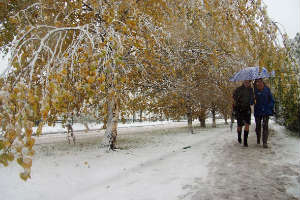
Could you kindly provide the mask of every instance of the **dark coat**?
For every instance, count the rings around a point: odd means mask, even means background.
[[[235,110],[238,112],[249,111],[250,109],[250,105],[253,105],[253,95],[253,90],[251,87],[247,88],[243,85],[239,87],[234,91],[233,96],[235,103]]]
[[[254,115],[255,117],[262,116],[266,116],[273,115],[274,103],[274,99],[270,90],[267,86],[264,86],[263,90],[261,91],[255,88],[254,90],[255,94],[255,100],[256,102],[254,108]]]

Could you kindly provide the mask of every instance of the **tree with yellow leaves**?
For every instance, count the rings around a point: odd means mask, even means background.
[[[33,134],[40,134],[44,124],[53,125],[57,119],[62,118],[66,121],[75,113],[86,113],[96,106],[105,117],[107,126],[103,145],[109,149],[115,149],[116,132],[120,108],[123,104],[122,99],[127,97],[122,96],[126,81],[126,74],[132,69],[124,61],[128,57],[143,47],[145,39],[143,29],[148,29],[148,34],[153,34],[158,26],[160,18],[158,16],[160,10],[164,9],[163,2],[107,1],[61,1],[44,0],[42,1],[33,1],[28,4],[22,1],[18,2],[8,18],[10,25],[14,26],[12,41],[1,41],[10,45],[11,57],[10,64],[1,80],[2,100],[1,126],[4,138],[0,140],[1,163],[5,165],[14,159],[13,155],[17,156],[18,163],[24,167],[25,172],[20,175],[25,181],[30,175],[30,157],[33,153],[32,147],[34,143]],[[42,120],[36,133],[32,131],[34,120]],[[157,11],[155,13],[145,9],[146,5]],[[10,7],[12,2],[8,1],[6,7]]]
[[[277,74],[284,69],[287,53],[286,49],[279,47],[276,41],[276,27],[268,18],[260,1],[214,0],[202,0],[168,1],[160,0],[130,1],[114,0],[110,1],[82,0],[75,1],[57,0],[38,0],[28,1],[21,0],[1,2],[1,10],[6,11],[0,17],[2,27],[0,37],[1,48],[11,51],[10,65],[0,79],[1,119],[0,161],[4,165],[15,159],[25,169],[21,176],[25,181],[30,175],[31,157],[34,153],[33,148],[34,143],[33,134],[40,135],[44,124],[53,125],[58,118],[66,122],[74,115],[96,114],[103,119],[106,129],[102,145],[109,150],[116,148],[117,129],[119,118],[130,109],[134,110],[131,103],[135,98],[140,101],[138,106],[171,118],[187,116],[189,129],[193,133],[192,120],[200,116],[209,105],[214,105],[214,111],[218,110],[216,102],[221,98],[228,97],[228,86],[226,82],[234,71],[249,65],[259,64],[270,69],[275,69]],[[32,129],[35,120],[42,120],[36,132]],[[281,79],[287,86],[289,80]]]

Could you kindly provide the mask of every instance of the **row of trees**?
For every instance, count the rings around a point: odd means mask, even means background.
[[[231,111],[231,95],[234,84],[228,82],[229,77],[236,71],[246,66],[260,65],[276,71],[281,76],[274,81],[274,85],[280,84],[284,90],[282,94],[288,94],[289,86],[294,80],[288,49],[280,46],[277,37],[278,28],[268,17],[260,0],[183,0],[166,1],[162,0],[113,0],[109,1],[103,0],[24,0],[10,1],[1,1],[0,20],[0,45],[3,52],[11,51],[10,65],[0,80],[1,92],[0,96],[1,102],[0,113],[2,138],[0,140],[0,163],[6,166],[15,159],[24,169],[20,177],[25,180],[30,176],[31,158],[34,153],[33,147],[34,141],[32,128],[35,120],[42,120],[36,132],[37,136],[41,134],[42,126],[46,124],[51,125],[59,118],[66,121],[75,115],[92,115],[105,123],[106,132],[103,146],[108,149],[115,149],[119,116],[125,117],[139,110],[147,110],[154,113],[159,113],[174,119],[187,115],[189,128],[193,134],[192,119],[197,118],[202,122],[205,118],[208,110],[221,112],[226,119]],[[296,94],[290,97],[296,99]]]
[[[289,82],[288,87],[281,84],[281,80],[278,80],[278,84],[276,84],[277,94],[276,92],[277,102],[276,109],[277,107],[277,113],[276,117],[278,122],[284,125],[288,128],[293,131],[297,131],[300,137],[300,78],[300,33],[297,33],[295,38],[285,41],[286,43],[285,45],[290,49],[289,54],[293,61],[292,63],[293,69],[296,75],[296,79]],[[298,97],[295,101],[290,99],[296,94]],[[289,79],[291,75],[285,77]],[[287,73],[283,71],[282,73]]]

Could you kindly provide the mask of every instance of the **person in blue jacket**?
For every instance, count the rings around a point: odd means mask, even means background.
[[[255,101],[254,110],[254,114],[256,126],[256,129],[255,129],[257,137],[257,144],[260,144],[261,136],[261,128],[263,129],[262,134],[262,138],[263,146],[264,148],[268,148],[267,142],[269,133],[268,129],[269,117],[269,116],[273,115],[274,101],[274,99],[269,87],[266,86],[262,79],[256,79],[254,85]]]

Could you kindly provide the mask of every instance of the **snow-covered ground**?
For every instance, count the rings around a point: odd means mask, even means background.
[[[144,121],[144,122],[124,123],[117,124],[119,128],[136,127],[156,126],[160,125],[169,124],[174,124],[173,121]],[[61,122],[54,125],[56,126],[52,126],[44,125],[42,129],[43,133],[57,133],[66,132],[66,128],[62,126]],[[97,131],[100,129],[102,129],[103,125],[102,123],[89,123],[88,126],[89,130],[93,130]],[[88,129],[81,123],[74,123],[72,126],[75,132],[76,131],[85,131]],[[34,127],[33,129],[34,133],[35,131],[37,128],[38,127]]]
[[[17,176],[22,169],[15,164],[8,167],[0,167],[0,200],[52,200],[56,199],[91,200],[221,200],[225,199],[236,200],[293,200],[300,199],[300,138],[290,136],[284,128],[271,122],[270,126],[271,130],[269,144],[270,148],[264,149],[256,144],[256,137],[253,130],[254,123],[251,127],[248,149],[242,146],[236,142],[236,133],[219,121],[218,128],[195,128],[196,135],[187,133],[186,122],[168,122],[152,124],[142,124],[124,128],[119,128],[118,144],[119,150],[108,153],[99,148],[103,135],[104,130],[76,133],[77,139],[77,144],[68,144],[65,134],[52,134],[39,137],[35,146],[36,154],[34,158],[32,169],[32,178],[25,183]]]

